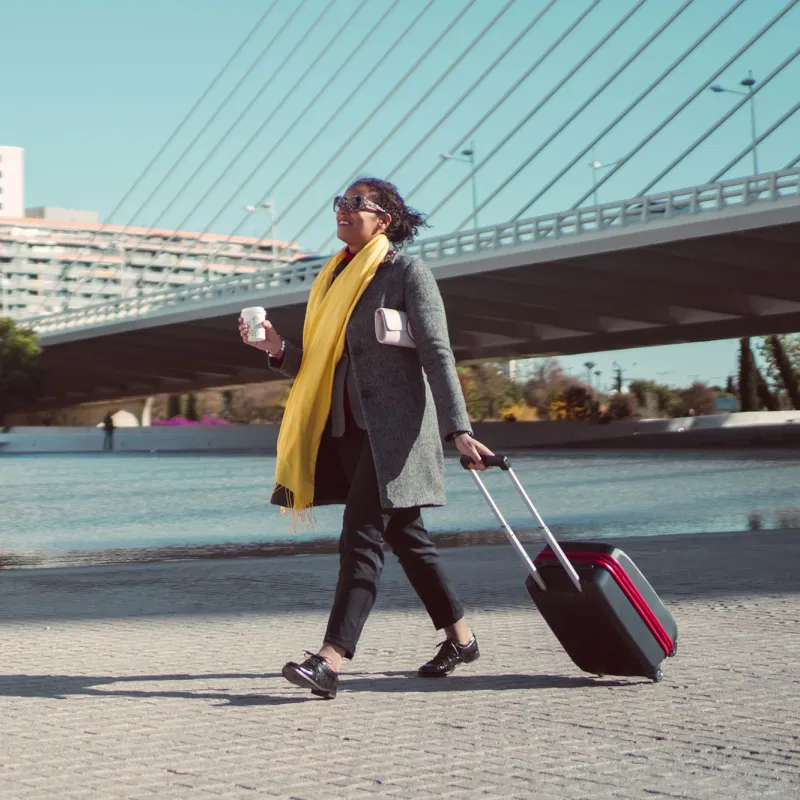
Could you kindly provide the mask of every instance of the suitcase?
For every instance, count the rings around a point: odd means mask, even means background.
[[[601,676],[642,676],[657,682],[662,679],[661,664],[666,657],[673,656],[677,649],[677,624],[647,580],[627,555],[615,545],[583,542],[558,543],[541,517],[514,473],[507,456],[497,455],[483,459],[486,466],[495,466],[508,473],[512,481],[543,532],[548,546],[532,560],[502,515],[477,471],[470,471],[502,527],[503,531],[529,571],[526,587],[534,603],[569,656],[580,669]],[[461,465],[468,470],[471,463],[469,457],[461,457]]]

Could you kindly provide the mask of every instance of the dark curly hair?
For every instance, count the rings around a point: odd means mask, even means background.
[[[406,205],[396,186],[390,182],[373,177],[365,176],[353,181],[348,190],[356,186],[364,186],[369,189],[368,198],[386,210],[391,216],[392,220],[386,232],[387,237],[393,245],[401,248],[403,244],[412,242],[418,234],[420,229],[430,227],[422,213]]]

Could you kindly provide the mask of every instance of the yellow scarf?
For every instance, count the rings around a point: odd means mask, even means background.
[[[302,363],[287,402],[277,444],[277,461],[276,482],[287,490],[287,498],[296,521],[313,503],[317,455],[322,434],[330,412],[334,372],[343,352],[347,325],[353,310],[389,250],[389,242],[385,234],[379,234],[360,250],[332,285],[334,271],[345,256],[344,249],[330,259],[312,284],[304,323]]]

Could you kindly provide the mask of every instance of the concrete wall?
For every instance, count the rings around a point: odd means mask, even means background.
[[[240,452],[259,451],[274,452],[276,447],[278,427],[265,425],[232,426],[160,426],[140,428],[118,428],[114,435],[114,447],[117,452]],[[60,427],[29,427],[12,429],[9,433],[0,433],[0,456],[4,453],[79,453],[102,452],[104,433],[102,428]]]
[[[475,423],[475,433],[479,439],[495,450],[578,448],[670,448],[780,446],[800,447],[800,411],[788,412],[759,412],[677,419],[618,422],[605,425],[558,422]],[[120,428],[115,432],[115,450],[121,452],[275,452],[278,430],[276,425],[231,425],[227,426],[208,426]],[[19,427],[0,435],[0,453],[78,453],[101,452],[103,443],[103,429],[72,427]]]

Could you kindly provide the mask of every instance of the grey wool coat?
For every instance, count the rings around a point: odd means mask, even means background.
[[[421,260],[400,254],[387,257],[362,295],[353,311],[346,330],[346,346],[350,361],[349,366],[356,389],[373,455],[383,509],[445,505],[442,439],[454,431],[471,430],[470,423],[450,344],[444,307],[438,287],[430,270]],[[316,468],[314,506],[345,502],[348,488],[335,455],[335,446],[328,426],[321,442]],[[405,311],[414,334],[416,349],[380,344],[376,338],[374,320],[376,310],[382,307]],[[287,340],[284,356],[277,369],[288,377],[296,376],[302,363],[302,349]],[[271,501],[276,504],[286,505],[282,487],[277,487]]]

